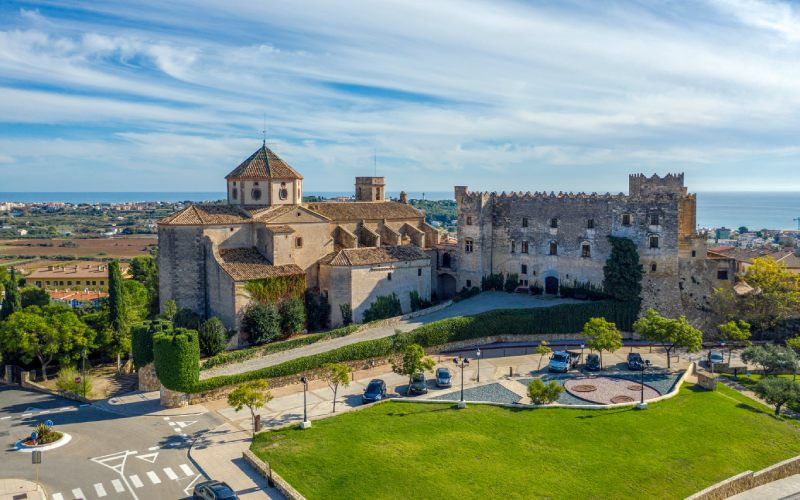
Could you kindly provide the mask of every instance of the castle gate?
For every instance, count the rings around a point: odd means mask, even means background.
[[[548,276],[550,277],[545,278],[545,293],[550,294],[557,295],[559,288],[559,282],[558,278],[553,276]]]

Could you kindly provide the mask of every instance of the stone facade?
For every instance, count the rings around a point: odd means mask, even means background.
[[[458,244],[455,257],[458,290],[480,285],[482,277],[492,273],[518,273],[522,289],[540,286],[547,293],[557,293],[560,283],[587,282],[600,286],[603,280],[603,267],[611,252],[608,235],[629,238],[636,244],[645,273],[643,281],[643,304],[670,315],[683,314],[700,318],[713,288],[732,286],[733,274],[716,273],[719,267],[729,267],[730,262],[708,259],[704,239],[695,234],[696,216],[696,197],[685,188],[683,174],[647,177],[638,174],[629,176],[629,194],[541,193],[506,193],[470,192],[466,186],[456,186],[455,195],[458,206]]]

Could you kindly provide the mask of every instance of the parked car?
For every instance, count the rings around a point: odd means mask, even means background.
[[[413,375],[412,378],[409,392],[412,394],[424,394],[428,393],[427,382],[424,374],[420,372]]]
[[[551,356],[548,366],[548,370],[552,372],[561,372],[565,373],[577,366],[580,358],[580,353],[571,351],[555,351]]]
[[[372,379],[369,383],[362,395],[362,402],[366,404],[367,403],[378,401],[385,398],[387,390],[385,382],[381,379]]]
[[[214,480],[210,480],[195,484],[193,491],[193,499],[216,500],[235,500],[239,498],[231,487],[224,482]]]
[[[597,371],[601,370],[600,355],[593,353],[587,355],[585,366],[586,370],[591,371]]]
[[[627,357],[627,365],[629,370],[639,371],[643,370],[645,366],[645,362],[640,354],[635,352],[630,352]]]
[[[720,351],[710,351],[708,354],[708,363],[710,367],[713,364],[724,364],[724,354]]]
[[[436,370],[436,383],[437,387],[451,387],[452,380],[451,371],[447,368],[441,367]]]

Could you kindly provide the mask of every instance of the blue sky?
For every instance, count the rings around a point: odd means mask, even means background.
[[[389,190],[450,191],[458,183],[476,190],[625,191],[629,172],[685,172],[690,190],[800,190],[800,4],[766,0],[549,2],[457,1],[268,1],[98,0],[84,1],[0,2],[0,191],[217,191],[223,189],[223,176],[260,145],[265,117],[268,144],[306,177],[305,191],[351,190],[355,175],[370,175],[376,151],[379,175],[386,175]]]

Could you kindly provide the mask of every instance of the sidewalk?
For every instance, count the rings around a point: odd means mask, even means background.
[[[43,487],[35,482],[21,479],[0,479],[0,500],[13,500],[19,498],[25,498],[29,500],[46,500],[46,495]]]
[[[199,404],[176,408],[166,409],[162,408],[160,404],[160,391],[147,392],[135,391],[121,396],[113,397],[107,400],[102,400],[91,403],[97,408],[110,412],[120,414],[127,416],[154,416],[158,417],[171,416],[181,416],[196,415],[207,413],[208,409],[204,406]]]
[[[734,500],[776,500],[792,498],[796,498],[800,491],[800,473],[795,475],[766,484],[738,494],[728,498]]]

